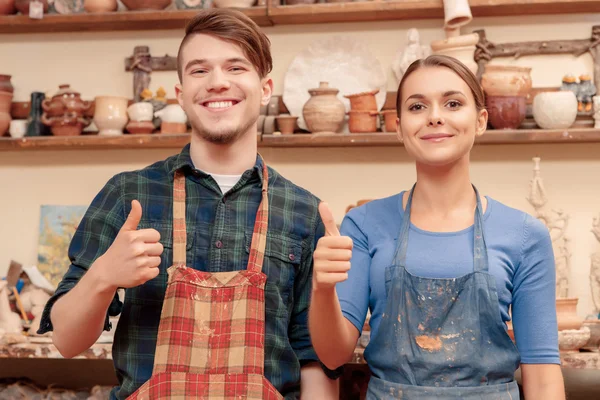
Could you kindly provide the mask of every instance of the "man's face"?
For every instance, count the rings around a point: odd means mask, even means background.
[[[261,105],[266,105],[270,100],[272,92],[272,80],[268,78],[261,78],[255,66],[249,61],[240,47],[236,44],[205,34],[196,34],[188,39],[181,52],[182,77],[181,84],[175,86],[178,100],[188,117],[194,134],[211,143],[228,144],[234,142],[244,135],[249,134],[256,136],[257,130],[257,120],[259,116]]]

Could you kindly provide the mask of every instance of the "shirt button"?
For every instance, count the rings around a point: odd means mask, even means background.
[[[295,255],[293,254],[289,254],[289,259],[290,261],[294,261],[295,259]]]
[[[220,249],[221,247],[222,249],[222,241],[218,240],[217,242],[216,240],[215,246]]]

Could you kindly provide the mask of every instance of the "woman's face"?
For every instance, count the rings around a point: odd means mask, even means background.
[[[447,166],[468,158],[476,137],[484,133],[487,123],[487,113],[485,109],[477,111],[474,97],[467,83],[457,74],[447,67],[423,67],[410,74],[406,79],[402,88],[400,110],[400,117],[397,123],[398,137],[402,140],[407,151],[420,164],[432,166]]]

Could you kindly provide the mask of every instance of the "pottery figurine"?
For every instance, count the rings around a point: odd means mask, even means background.
[[[349,99],[350,105],[351,110],[360,111],[377,111],[378,108],[375,95],[379,92],[379,89],[374,90],[360,93],[345,95],[344,97]]]
[[[427,45],[421,45],[420,40],[420,34],[416,28],[411,28],[407,30],[406,45],[397,51],[396,55],[392,64],[392,70],[396,79],[396,86],[400,81],[406,70],[415,60],[426,58],[431,52],[431,48]]]
[[[345,108],[344,104],[337,96],[339,90],[334,88],[330,88],[328,82],[320,82],[318,88],[309,89],[309,93],[312,97],[303,105],[303,117],[310,132],[338,132],[342,126],[345,116]]]
[[[12,84],[11,83],[11,75],[8,75],[0,74],[0,92],[7,92],[12,94],[14,92],[14,88]]]
[[[577,97],[578,103],[578,111],[583,112],[588,112],[592,111],[592,98],[596,93],[596,87],[591,81],[590,75],[584,74],[579,77],[580,80]]]
[[[577,99],[574,93],[570,91],[556,91],[554,92],[543,92],[539,93],[534,97],[532,109],[534,119],[537,125],[543,129],[564,129],[568,128],[574,123],[577,116]]]
[[[128,99],[124,97],[112,96],[96,96],[95,101],[94,122],[99,130],[98,135],[122,135],[125,127],[128,121],[127,111],[128,103]]]

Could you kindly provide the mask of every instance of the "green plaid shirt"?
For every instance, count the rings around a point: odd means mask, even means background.
[[[123,305],[116,296],[107,314],[120,315],[113,346],[113,360],[120,386],[113,389],[110,399],[125,399],[151,377],[157,334],[167,279],[166,269],[172,264],[172,186],[174,171],[181,168],[186,176],[187,265],[209,273],[246,269],[255,216],[261,199],[262,162],[258,156],[255,167],[246,171],[236,185],[224,196],[213,177],[194,168],[187,145],[179,154],[137,171],[121,173],[113,177],[93,200],[73,237],[69,250],[71,264],[55,294],[48,303],[42,317],[40,333],[52,330],[49,311],[56,300],[71,289],[97,258],[109,248],[129,213],[132,199],[140,200],[143,211],[139,229],[153,228],[159,231],[164,249],[158,277],[140,286],[127,290]],[[269,226],[263,272],[267,275],[266,294],[265,377],[288,399],[299,398],[300,369],[303,364],[317,359],[309,337],[307,323],[312,274],[312,255],[316,242],[325,232],[318,213],[318,199],[269,168]],[[105,330],[111,329],[107,316]]]

